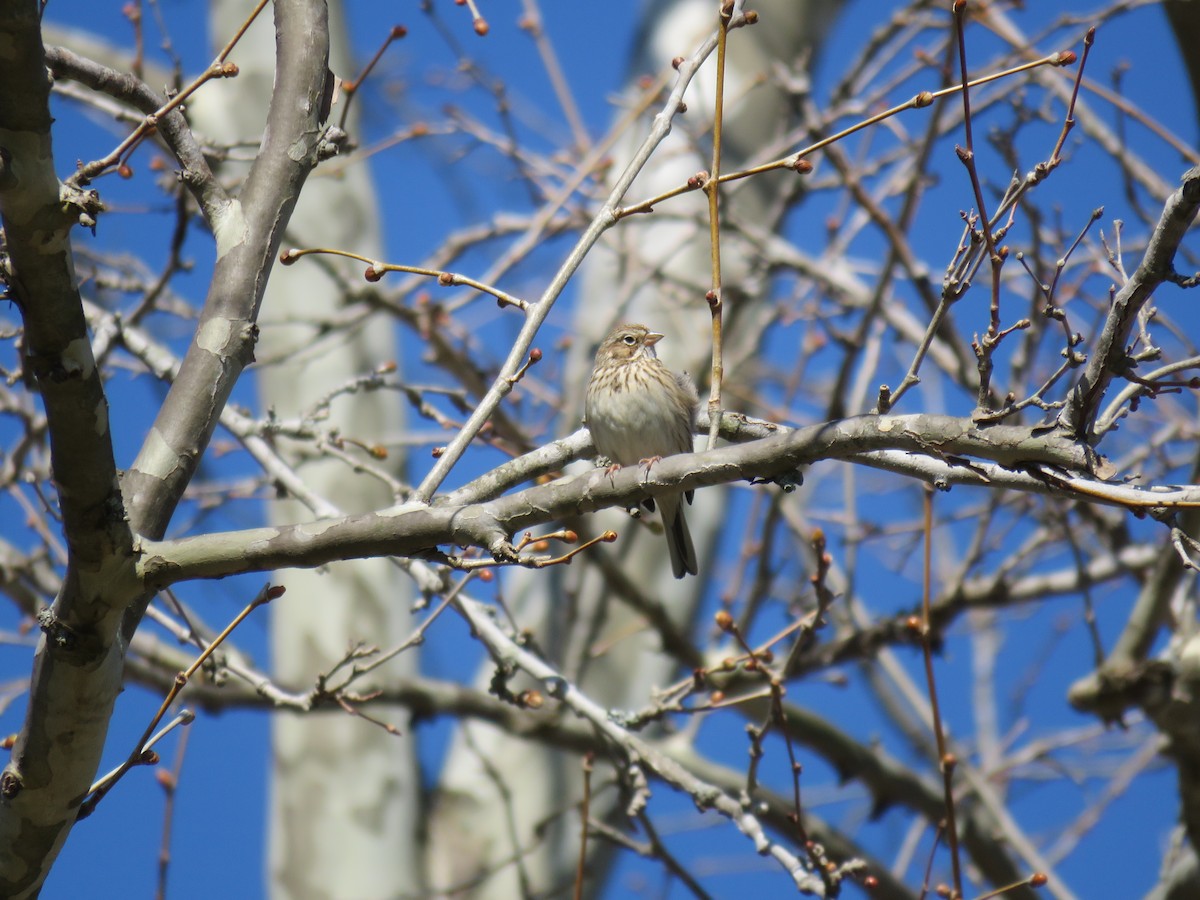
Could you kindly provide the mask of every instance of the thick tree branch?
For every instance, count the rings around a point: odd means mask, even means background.
[[[160,537],[195,470],[234,385],[253,356],[259,306],[287,222],[306,178],[317,162],[317,149],[324,133],[319,121],[327,86],[328,34],[325,4],[311,0],[290,0],[274,4],[277,36],[276,88],[267,118],[263,142],[242,192],[214,225],[218,258],[196,335],[145,443],[124,481],[131,520],[139,534]]]
[[[2,274],[24,315],[28,370],[36,377],[46,405],[55,477],[69,555],[63,588],[51,611],[42,617],[43,639],[37,653],[26,721],[0,783],[0,885],[3,897],[34,895],[69,830],[96,771],[113,705],[121,685],[124,647],[117,634],[123,622],[131,635],[149,598],[134,575],[131,532],[126,519],[111,446],[107,404],[93,357],[70,257],[68,231],[75,221],[91,222],[101,207],[96,193],[60,186],[54,170],[50,136],[49,86],[40,31],[40,4],[28,0],[0,5],[0,84],[0,204],[8,255]],[[317,121],[327,75],[323,2],[295,0],[275,4],[280,53],[276,98],[260,160],[240,203],[231,203],[213,221],[220,256],[213,292],[179,379],[139,459],[139,466],[128,478],[131,518],[143,531],[161,533],[198,462],[229,391],[250,356],[257,305],[287,217],[315,157],[321,132]]]
[[[0,896],[17,897],[37,890],[67,833],[100,759],[108,719],[121,684],[121,651],[114,640],[125,608],[139,585],[133,576],[132,535],[126,521],[116,475],[107,402],[92,353],[74,273],[68,232],[77,221],[91,222],[101,207],[97,194],[61,186],[55,172],[50,129],[49,88],[40,33],[40,3],[26,0],[0,6],[0,145],[0,207],[7,258],[0,262],[0,275],[21,310],[24,323],[26,369],[36,380],[46,411],[52,463],[69,560],[62,589],[51,610],[41,617],[43,633],[36,656],[26,721],[0,783]]]
[[[668,457],[649,469],[630,467],[611,476],[599,469],[480,504],[457,506],[409,504],[380,512],[277,528],[262,528],[142,544],[142,572],[148,584],[157,587],[193,578],[216,578],[243,572],[268,571],[281,567],[315,567],[338,559],[436,554],[439,544],[481,547],[502,560],[515,559],[507,538],[524,528],[669,492],[745,480],[768,480],[787,475],[803,465],[823,459],[843,459],[874,450],[898,450],[950,460],[979,456],[1016,469],[1040,462],[1078,471],[1087,471],[1087,455],[1079,445],[1049,433],[1034,435],[1031,429],[1012,426],[976,427],[970,420],[938,415],[907,416],[865,416],[799,429],[786,434],[709,452]]]

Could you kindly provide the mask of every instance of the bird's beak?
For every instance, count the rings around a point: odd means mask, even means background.
[[[645,341],[646,345],[652,347],[658,343],[664,336],[663,334],[651,332],[646,335]]]

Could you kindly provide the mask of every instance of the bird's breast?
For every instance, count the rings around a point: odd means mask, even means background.
[[[635,389],[625,384],[626,389],[618,391],[593,391],[588,394],[585,412],[588,426],[599,453],[619,465],[630,465],[646,458],[671,455],[682,451],[681,440],[677,423],[673,422],[671,399],[666,391],[643,387]]]

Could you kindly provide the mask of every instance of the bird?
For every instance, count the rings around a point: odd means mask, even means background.
[[[612,470],[637,463],[649,466],[666,456],[693,450],[693,432],[699,401],[693,381],[687,374],[674,372],[657,358],[656,345],[665,337],[641,324],[625,323],[614,327],[599,346],[585,397],[585,421],[599,454],[613,463]],[[692,492],[659,495],[656,500],[662,516],[673,573],[676,579],[698,571],[696,552],[685,519],[682,499],[692,500]],[[654,510],[653,499],[646,504]]]

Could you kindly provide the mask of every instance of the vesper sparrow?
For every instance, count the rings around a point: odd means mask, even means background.
[[[638,324],[620,324],[613,329],[599,347],[585,397],[585,418],[598,452],[618,467],[641,462],[649,466],[662,457],[692,451],[698,395],[689,376],[671,371],[657,357],[655,346],[664,336]],[[697,573],[697,558],[684,515],[681,493],[657,496],[663,520],[674,577]],[[693,492],[687,491],[686,498],[690,504]]]

